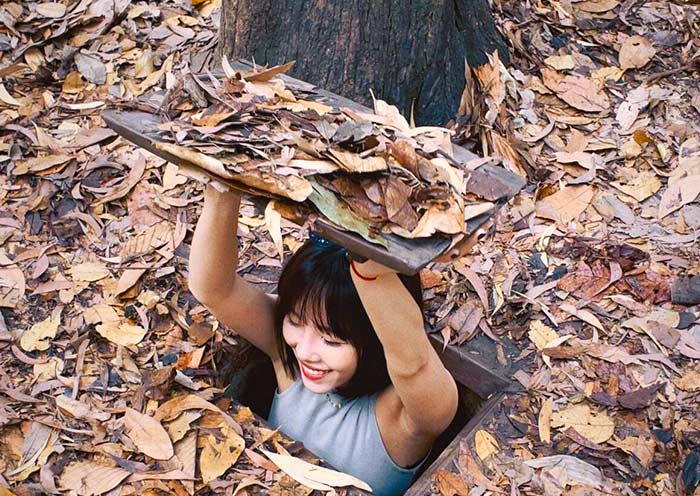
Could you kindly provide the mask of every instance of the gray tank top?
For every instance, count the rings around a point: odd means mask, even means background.
[[[394,463],[387,452],[380,435],[375,413],[377,394],[347,400],[336,394],[316,394],[304,387],[301,380],[297,380],[284,392],[275,394],[268,421],[290,437],[303,443],[312,452],[337,469],[361,479],[372,487],[374,496],[394,496],[403,494],[409,486],[425,459],[412,468],[403,468]]]

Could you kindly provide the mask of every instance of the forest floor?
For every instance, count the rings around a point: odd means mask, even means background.
[[[520,388],[462,450],[450,468],[435,474],[434,490],[446,496],[476,494],[693,494],[700,482],[700,307],[671,303],[671,287],[678,277],[700,275],[700,7],[689,3],[604,0],[523,2],[495,0],[496,19],[512,51],[507,67],[497,60],[470,72],[454,139],[479,154],[500,156],[508,169],[528,177],[528,186],[499,216],[496,227],[458,264],[433,264],[423,271],[428,325],[456,346],[484,333],[496,342],[499,363],[520,365],[513,382]],[[135,147],[105,127],[99,112],[173,83],[180,70],[214,68],[220,8],[216,0],[178,1],[82,0],[61,3],[5,2],[0,6],[0,162],[5,169],[0,184],[0,494],[52,494],[234,494],[255,493],[265,485],[269,494],[309,494],[255,450],[280,438],[255,424],[248,410],[238,408],[231,417],[220,413],[231,401],[220,397],[241,345],[233,332],[220,326],[187,290],[187,256],[203,188],[178,173],[177,167]],[[304,241],[298,227],[283,220],[277,229],[258,207],[246,201],[240,215],[241,275],[271,291],[282,263],[270,232],[279,229],[286,257]],[[504,340],[516,344],[517,354],[504,352]]]

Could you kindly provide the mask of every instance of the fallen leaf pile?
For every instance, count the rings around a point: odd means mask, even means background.
[[[432,474],[435,492],[449,496],[485,493],[562,495],[621,494],[697,494],[700,397],[700,293],[690,300],[673,299],[675,281],[700,274],[700,125],[700,46],[696,35],[700,20],[698,7],[670,2],[594,0],[578,2],[501,2],[500,25],[512,48],[513,67],[504,67],[494,55],[488,65],[474,69],[463,99],[463,112],[469,120],[456,131],[464,140],[478,142],[528,177],[529,186],[501,214],[499,227],[471,255],[452,267],[435,264],[430,267],[432,322],[450,343],[466,342],[483,332],[495,342],[499,363],[512,374],[521,392],[506,393],[492,416],[485,418],[471,437],[463,439],[454,461]]]
[[[471,70],[452,138],[528,178],[528,187],[500,213],[497,225],[470,255],[452,264],[433,264],[423,272],[428,323],[452,345],[467,348],[479,338],[494,341],[497,360],[511,371],[519,391],[512,391],[461,445],[454,459],[434,475],[434,491],[443,494],[692,494],[700,484],[700,329],[698,304],[673,302],[675,280],[700,275],[698,179],[700,175],[699,11],[693,3],[603,0],[530,2],[494,1],[497,18],[511,46],[513,66],[504,67],[498,60]],[[15,494],[232,494],[311,494],[290,472],[310,484],[331,485],[325,475],[286,459],[279,468],[264,451],[302,453],[221,395],[234,370],[245,367],[245,346],[233,331],[221,327],[187,291],[187,256],[203,190],[179,169],[117,137],[99,118],[104,107],[131,104],[154,88],[175,88],[180,74],[212,71],[219,11],[216,1],[191,2],[3,2],[0,8],[0,161],[6,170],[0,183],[0,491]],[[282,260],[304,241],[300,229],[269,209],[245,200],[239,217],[240,275],[266,291],[274,291]],[[299,159],[345,164],[328,150],[359,152],[330,144],[339,129],[294,129],[294,115],[313,115],[307,108],[281,108],[296,103],[277,96],[275,111],[290,129],[289,140],[256,146],[265,154],[272,150],[277,172]],[[217,107],[177,109],[184,101],[171,100],[166,112],[184,111],[214,120]],[[348,144],[370,139],[349,113],[336,116],[350,122]],[[425,160],[451,161],[414,136]],[[318,157],[297,146],[299,137],[322,146]],[[384,141],[386,123],[376,123],[369,134]]]
[[[348,108],[335,108],[321,102],[306,90],[287,84],[279,76],[292,67],[293,63],[261,70],[235,71],[224,57],[224,75],[220,80],[211,74],[205,77],[184,74],[157,108],[166,110],[175,117],[157,126],[161,139],[175,142],[157,142],[156,148],[187,161],[187,166],[214,177],[251,187],[265,194],[301,202],[308,200],[324,216],[340,227],[359,233],[369,241],[381,244],[387,243],[376,233],[390,232],[406,238],[425,238],[437,233],[452,235],[464,232],[465,221],[494,208],[495,204],[478,195],[472,173],[483,161],[461,162],[457,160],[449,130],[437,127],[411,127],[395,107],[375,98],[374,113]]]

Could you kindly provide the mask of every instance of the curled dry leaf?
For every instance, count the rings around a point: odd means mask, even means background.
[[[329,491],[336,487],[344,487],[353,486],[371,492],[372,490],[369,485],[353,476],[323,467],[311,464],[296,457],[274,453],[261,449],[264,454],[284,472],[298,482],[312,489],[324,491]]]

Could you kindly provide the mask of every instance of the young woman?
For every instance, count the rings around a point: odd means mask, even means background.
[[[458,400],[456,384],[432,347],[424,330],[419,279],[404,277],[372,260],[362,263],[351,262],[343,248],[315,235],[293,255],[282,272],[276,298],[262,292],[237,275],[238,253],[236,236],[240,196],[234,192],[221,193],[208,185],[202,212],[195,231],[189,262],[189,286],[195,297],[210,309],[214,316],[271,357],[278,386],[268,420],[289,436],[304,443],[310,450],[336,468],[367,482],[377,496],[394,496],[405,491],[428,454],[434,441],[447,427],[455,415]]]

